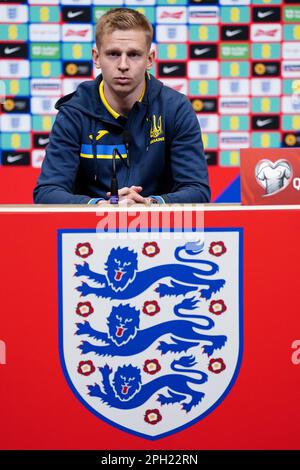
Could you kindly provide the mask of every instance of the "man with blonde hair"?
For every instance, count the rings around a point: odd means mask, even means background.
[[[34,192],[35,203],[105,204],[110,200],[121,204],[148,203],[195,203],[208,202],[210,198],[206,161],[204,155],[200,127],[191,105],[185,96],[165,86],[148,72],[154,63],[155,54],[151,46],[153,34],[152,27],[143,14],[123,7],[107,11],[99,20],[96,27],[96,43],[92,50],[92,56],[96,68],[101,69],[101,73],[95,80],[83,82],[75,92],[60,99],[55,106],[59,111],[51,134],[40,176]]]

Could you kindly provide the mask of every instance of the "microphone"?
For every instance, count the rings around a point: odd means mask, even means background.
[[[119,151],[118,148],[114,148],[114,152],[118,155],[123,164],[128,168],[129,168],[129,162],[127,160],[129,159],[125,159]]]
[[[118,204],[119,200],[118,191],[118,184],[116,166],[116,158],[117,154],[118,156],[124,165],[129,169],[129,146],[131,142],[131,136],[129,132],[125,130],[122,135],[123,137],[123,142],[125,146],[127,155],[127,159],[124,158],[116,146],[113,150],[112,155],[112,169],[111,190],[110,203],[113,204]]]
[[[118,204],[119,200],[118,191],[118,184],[116,168],[116,153],[117,149],[115,148],[114,147],[112,154],[112,172],[111,187],[110,204]]]

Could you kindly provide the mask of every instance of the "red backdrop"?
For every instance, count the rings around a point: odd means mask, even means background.
[[[36,183],[36,182],[41,170],[29,167],[19,167],[15,166],[7,167],[0,166],[0,204],[30,204],[33,202],[32,193]],[[232,182],[239,174],[239,168],[229,168],[209,167],[209,173],[212,196],[211,200],[214,201]]]

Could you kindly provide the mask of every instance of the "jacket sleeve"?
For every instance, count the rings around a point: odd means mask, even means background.
[[[46,155],[42,167],[41,172],[34,190],[34,202],[38,204],[87,204],[91,198],[85,195],[75,195],[74,192],[76,178],[79,165],[81,126],[81,120],[75,110],[66,108],[59,111],[50,136],[50,140],[46,150]]]
[[[191,104],[186,97],[183,95],[175,116],[174,133],[170,145],[170,162],[172,175],[173,185],[172,189],[170,193],[161,195],[166,203],[204,203],[210,201],[210,189],[208,179],[207,163],[204,154],[203,146],[200,127],[196,116]]]

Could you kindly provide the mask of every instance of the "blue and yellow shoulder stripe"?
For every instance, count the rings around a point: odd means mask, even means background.
[[[97,144],[96,147],[96,158],[99,159],[112,159],[113,157],[112,158],[113,149],[117,148],[120,153],[125,160],[127,157],[126,149],[124,144],[105,145],[101,145]],[[94,157],[93,152],[93,148],[92,144],[82,144],[81,148],[80,157],[84,158],[93,159]],[[117,159],[121,158],[117,155],[116,156],[116,160]]]

